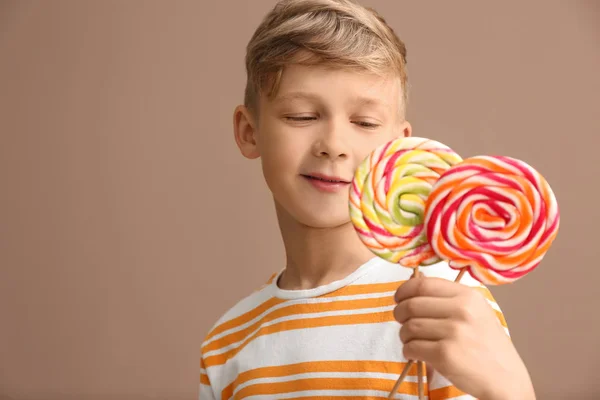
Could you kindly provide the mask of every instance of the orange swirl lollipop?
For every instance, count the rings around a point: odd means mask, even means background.
[[[560,216],[556,198],[547,181],[534,169],[523,161],[503,156],[478,156],[465,160],[446,171],[435,184],[427,200],[425,222],[428,240],[438,256],[447,260],[452,268],[461,270],[457,282],[466,270],[476,279],[486,285],[499,285],[514,282],[537,267],[558,234]]]

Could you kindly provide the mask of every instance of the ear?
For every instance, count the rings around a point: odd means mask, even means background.
[[[243,105],[240,105],[235,108],[233,116],[234,137],[237,145],[243,156],[249,159],[255,159],[261,156],[257,144],[257,131],[254,119],[249,109]]]
[[[412,134],[412,128],[411,124],[407,121],[405,120],[401,125],[401,136],[406,137],[410,137]]]

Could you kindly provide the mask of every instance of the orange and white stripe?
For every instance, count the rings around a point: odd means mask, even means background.
[[[375,257],[346,278],[320,288],[303,291],[285,291],[278,288],[275,277],[265,286],[238,303],[217,322],[202,344],[200,372],[200,400],[221,399],[386,399],[407,361],[402,355],[401,343],[398,337],[399,325],[393,318],[394,294],[398,287],[410,277],[412,269],[402,267]],[[429,399],[442,400],[453,399],[458,400],[473,399],[451,385],[444,377],[434,374],[432,380],[425,385]],[[395,398],[404,399],[417,399],[416,367],[413,368]],[[490,292],[477,281],[466,277],[460,282],[474,287],[485,296],[505,327],[506,323],[501,311]],[[443,263],[421,269],[423,274],[453,280],[458,273]]]

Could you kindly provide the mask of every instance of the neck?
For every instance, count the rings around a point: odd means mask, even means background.
[[[299,290],[310,289],[327,284],[346,277],[374,256],[359,239],[350,221],[334,228],[314,228],[301,224],[292,217],[276,203],[276,211],[286,253],[286,268],[279,280],[278,285],[281,289],[292,290]]]

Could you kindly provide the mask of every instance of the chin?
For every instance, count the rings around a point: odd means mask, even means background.
[[[346,210],[346,213],[338,212],[328,212],[322,209],[318,212],[314,212],[314,210],[307,210],[304,212],[297,213],[296,220],[300,223],[311,228],[324,229],[331,229],[350,223],[350,218]]]
[[[291,196],[292,190],[289,190],[281,196],[274,196],[276,206],[280,213],[294,220],[298,223],[305,226],[318,229],[332,229],[346,224],[351,223],[348,204],[348,195],[345,193],[334,196],[326,196],[320,195],[316,196],[310,192],[306,193],[298,192]]]

